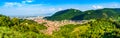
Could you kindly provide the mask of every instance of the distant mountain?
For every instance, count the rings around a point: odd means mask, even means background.
[[[120,8],[104,8],[104,9],[90,10],[85,11],[83,12],[79,10],[75,9],[69,9],[56,12],[56,13],[49,17],[46,17],[46,19],[51,20],[86,20],[93,19],[97,19],[106,18],[104,19],[113,18],[118,18],[116,17],[120,16]]]
[[[50,17],[45,17],[49,20],[69,20],[76,16],[81,15],[83,12],[79,10],[75,9],[69,9],[65,10],[59,11],[54,14]]]

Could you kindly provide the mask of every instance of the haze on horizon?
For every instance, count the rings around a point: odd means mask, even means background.
[[[53,14],[58,11],[67,9],[71,8],[78,9],[82,11],[94,9],[110,8],[120,8],[119,5],[120,7],[120,0],[0,0],[0,14],[1,14],[9,16],[48,16]]]

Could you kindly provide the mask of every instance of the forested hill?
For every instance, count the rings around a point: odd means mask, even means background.
[[[83,14],[83,12],[79,10],[75,9],[68,9],[60,11],[59,11],[54,14],[50,17],[45,17],[49,20],[69,20],[76,16]]]
[[[105,18],[106,19],[113,18],[117,19],[120,15],[120,8],[104,8],[104,9],[90,10],[85,11],[83,12],[79,10],[75,9],[68,9],[56,12],[56,13],[49,17],[46,17],[46,19],[51,20],[85,20],[94,19],[98,19]]]

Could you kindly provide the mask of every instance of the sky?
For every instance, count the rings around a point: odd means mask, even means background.
[[[9,16],[49,16],[53,14],[58,11],[72,8],[77,9],[83,11],[96,9],[109,8],[120,8],[120,0],[0,0],[0,14],[1,14]]]

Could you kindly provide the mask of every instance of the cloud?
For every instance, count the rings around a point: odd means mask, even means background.
[[[32,3],[34,1],[32,0],[26,0],[21,2],[24,4],[27,3]]]
[[[26,2],[27,1],[22,1],[22,4],[25,4]]]
[[[39,7],[21,7],[13,8],[15,7],[11,8],[0,8],[0,10],[2,13],[3,14],[13,16],[34,16],[39,15],[40,16],[45,15],[45,16],[49,13],[54,12],[52,11],[51,11],[45,8],[39,8],[43,6],[41,6]]]
[[[31,6],[35,6],[44,5],[42,4],[38,4],[32,5],[27,3],[29,2],[29,3],[34,1],[32,0],[24,0],[26,1],[16,2],[5,2],[3,6],[1,7],[18,7]]]
[[[47,16],[52,14],[56,12],[55,11],[61,10],[61,8],[58,8],[49,6],[45,6],[42,4],[29,4],[23,3],[11,2],[7,2],[1,7],[0,8],[0,12],[3,14],[11,16]]]
[[[118,3],[114,3],[110,5],[113,7],[119,7],[119,4]]]
[[[65,10],[62,8],[58,8],[58,10]]]
[[[49,11],[55,11],[57,9],[55,8],[50,8]]]
[[[118,4],[114,4],[114,6],[118,6]]]
[[[98,5],[97,5],[95,5],[91,6],[95,9],[101,9],[105,7]]]
[[[26,0],[26,2],[30,2],[29,3],[33,2],[33,0]]]
[[[54,11],[53,7],[50,11],[48,8],[50,7],[45,8],[47,7],[41,6],[44,4],[28,4],[24,2],[26,1],[22,1],[22,3],[16,2],[5,2],[3,6],[0,7],[0,12],[3,14],[12,16],[10,15],[15,16],[19,15],[18,16],[22,15],[26,16],[24,15],[28,16],[29,15],[33,15],[33,16],[37,14],[40,14],[40,16],[43,15],[47,15],[45,14],[50,13]],[[46,12],[46,10],[47,10],[47,11]]]
[[[15,2],[6,2],[4,5],[4,7],[15,7],[13,6],[19,7],[23,6],[23,4]]]

